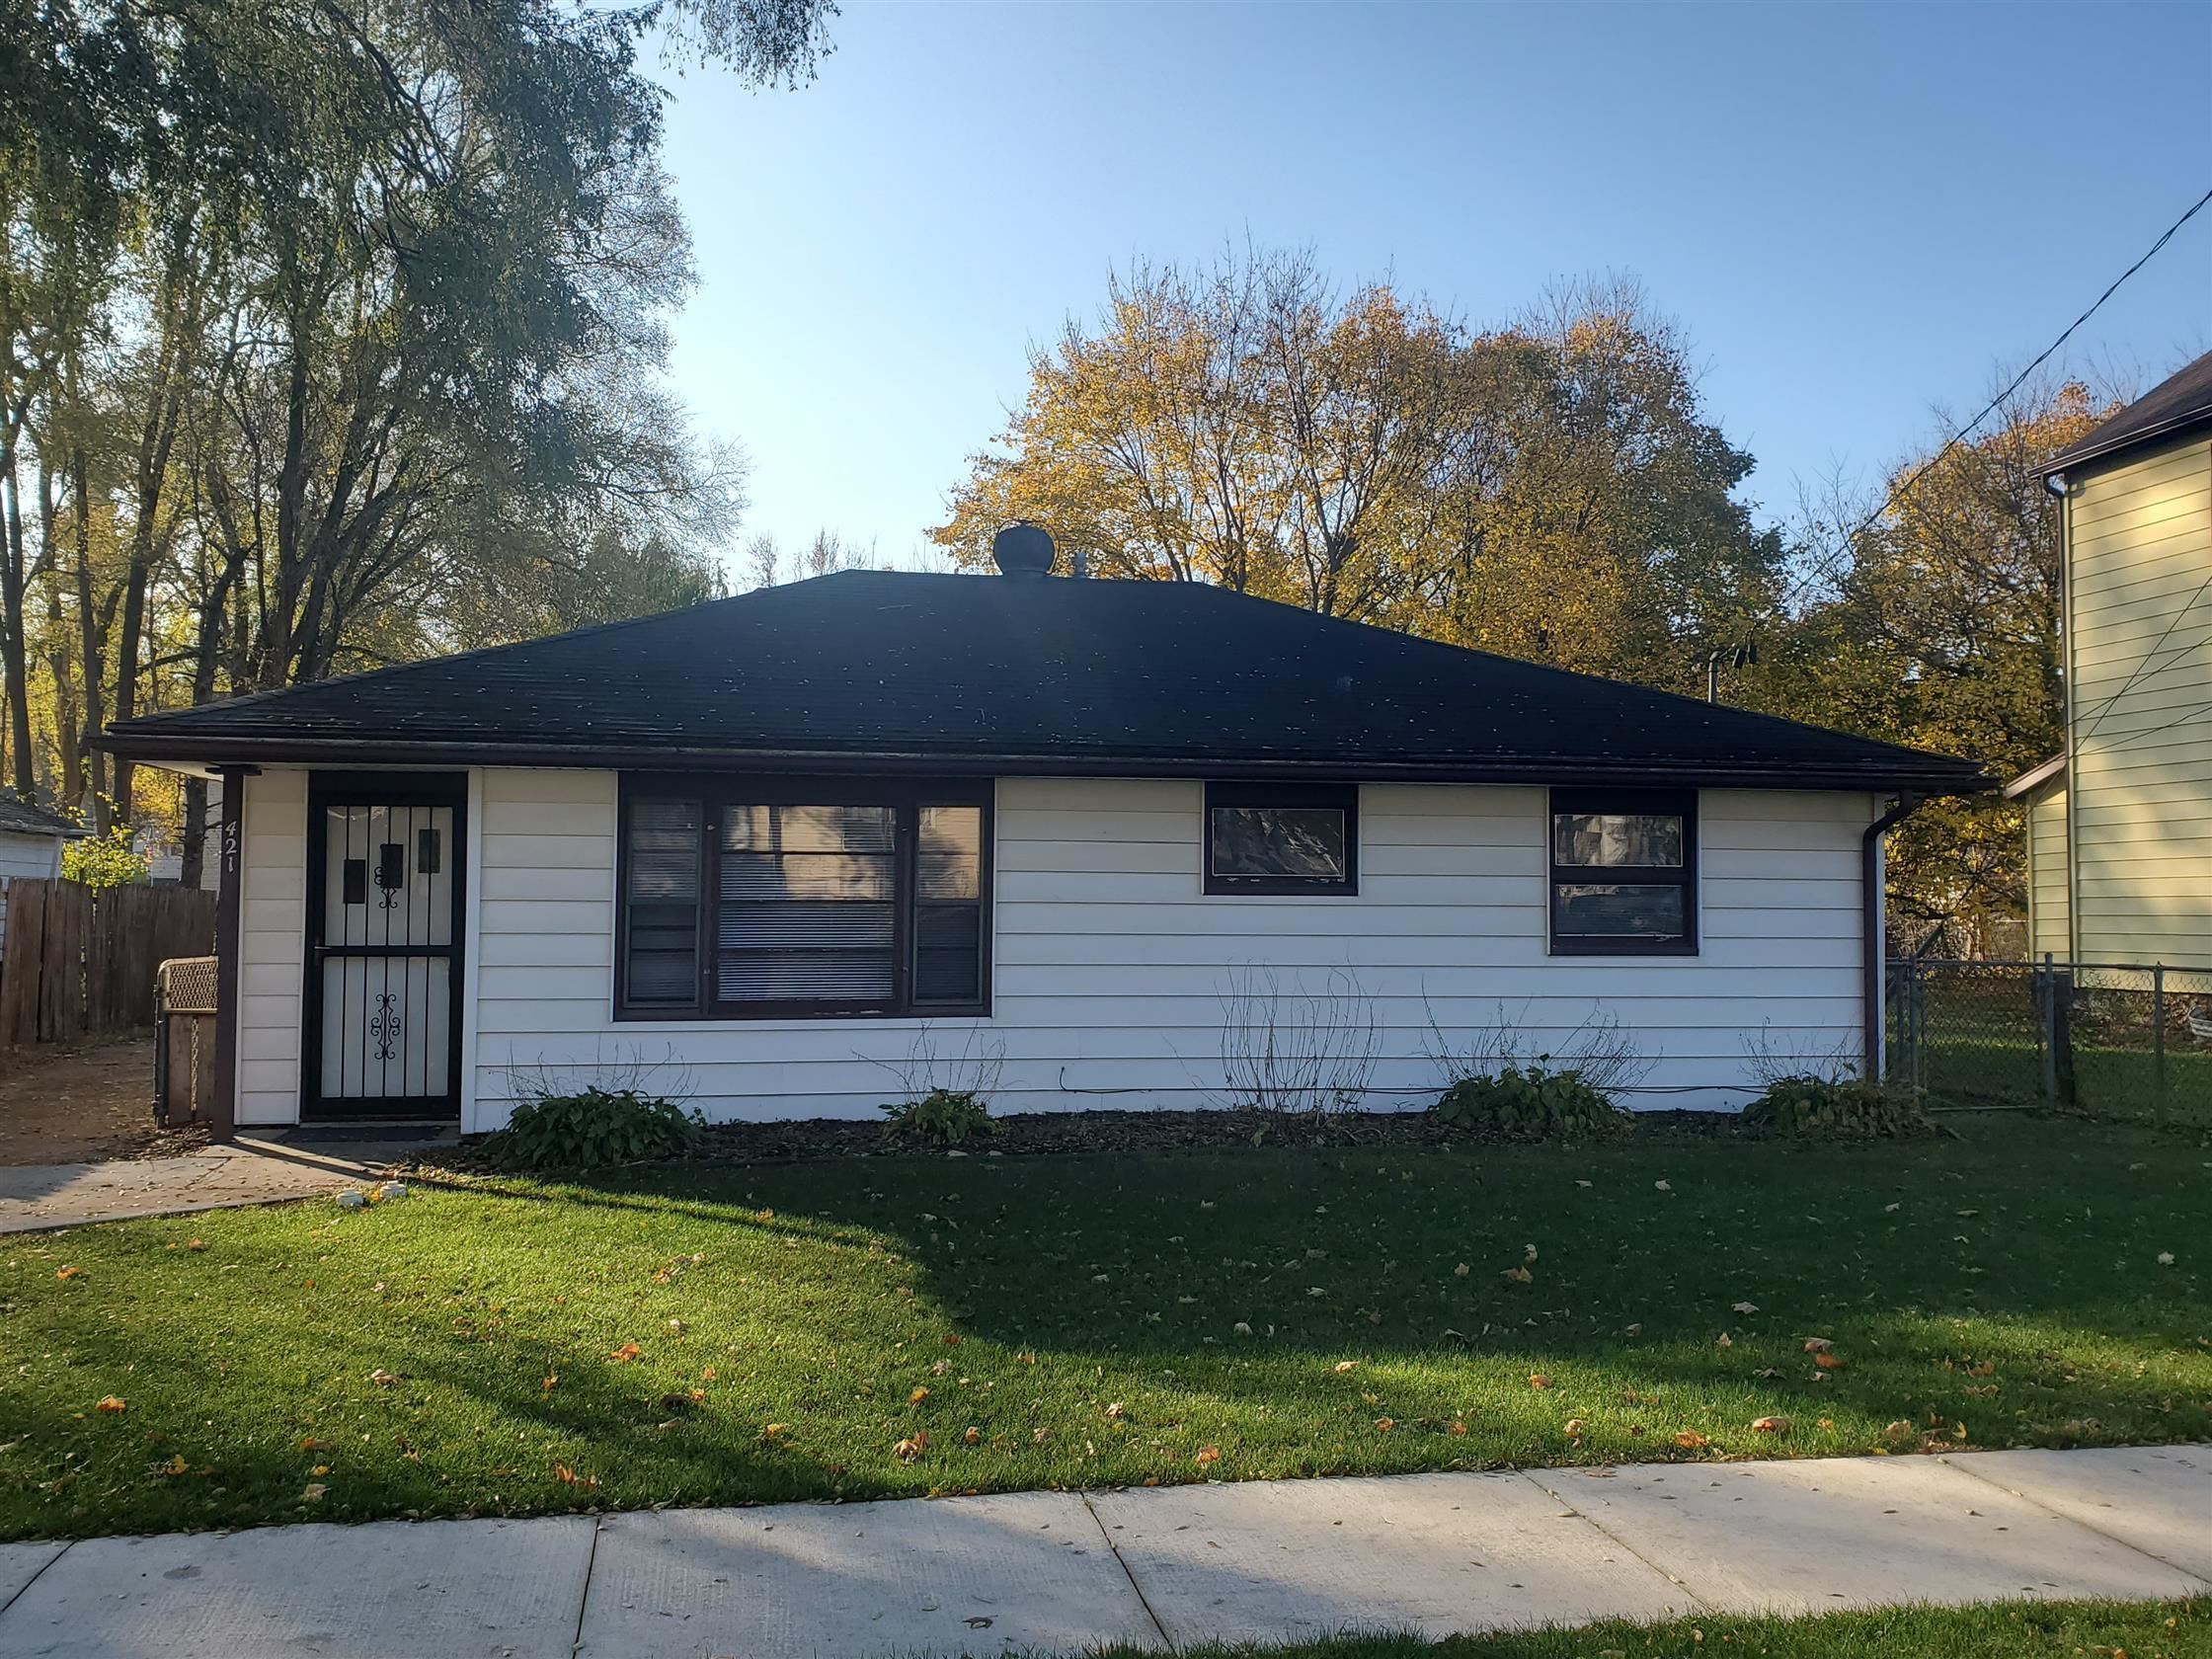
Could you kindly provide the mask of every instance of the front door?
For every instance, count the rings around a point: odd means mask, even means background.
[[[449,1120],[458,1119],[465,778],[459,774],[320,774],[310,785],[308,866],[309,925],[302,1103],[306,1119],[387,1118]]]

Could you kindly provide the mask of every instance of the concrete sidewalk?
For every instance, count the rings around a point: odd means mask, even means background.
[[[380,1178],[426,1140],[422,1137],[371,1142],[317,1142],[312,1137],[241,1136],[236,1143],[213,1145],[186,1155],[73,1164],[0,1166],[0,1234],[261,1204],[312,1196]]]
[[[1312,1638],[1354,1628],[1417,1629],[1432,1637],[1550,1621],[2041,1598],[2169,1599],[2212,1591],[2212,1447],[2184,1447],[1288,1481],[963,1499],[634,1513],[600,1518],[296,1526],[227,1534],[0,1546],[0,1654],[10,1659],[271,1659],[307,1653],[344,1659],[495,1656],[505,1659],[868,1659],[896,1654],[956,1655]]]

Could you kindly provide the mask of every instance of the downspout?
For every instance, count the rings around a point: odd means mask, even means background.
[[[1882,1005],[1884,957],[1882,836],[1923,805],[1923,797],[1903,791],[1888,811],[1864,830],[1861,848],[1862,921],[1862,1007],[1865,1082],[1878,1082],[1883,1031]]]

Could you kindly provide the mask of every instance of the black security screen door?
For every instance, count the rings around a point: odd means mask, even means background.
[[[302,1116],[311,1119],[356,1118],[456,1119],[459,1113],[460,1019],[465,782],[461,776],[319,775],[311,781],[309,801],[307,1008],[302,1059]]]

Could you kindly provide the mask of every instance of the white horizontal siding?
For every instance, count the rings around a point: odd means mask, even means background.
[[[298,1121],[306,897],[307,774],[302,770],[269,769],[246,776],[241,811],[241,849],[236,1121],[245,1126],[285,1124]]]
[[[1539,789],[1374,785],[1361,792],[1361,893],[1347,900],[1207,897],[1200,878],[1202,785],[1164,780],[1005,779],[997,786],[992,1014],[988,1019],[632,1023],[612,1020],[615,776],[610,773],[491,769],[482,774],[470,1128],[494,1127],[513,1098],[514,1072],[584,1075],[635,1064],[654,1066],[713,1117],[868,1116],[920,1080],[920,1052],[1003,1051],[994,1104],[1000,1111],[1222,1102],[1224,996],[1241,971],[1265,966],[1293,995],[1348,975],[1373,1003],[1381,1040],[1376,1104],[1421,1104],[1438,1089],[1430,1020],[1455,1033],[1493,1023],[1503,1003],[1537,1048],[1599,1010],[1621,1018],[1654,1064],[1641,1104],[1729,1104],[1744,1098],[1748,1044],[1810,1058],[1857,1050],[1859,1010],[1859,835],[1872,811],[1866,796],[1712,790],[1700,806],[1702,949],[1697,958],[1558,959],[1546,955],[1543,795]]]
[[[58,875],[62,841],[60,836],[8,833],[0,833],[0,882],[16,878],[52,879]]]

